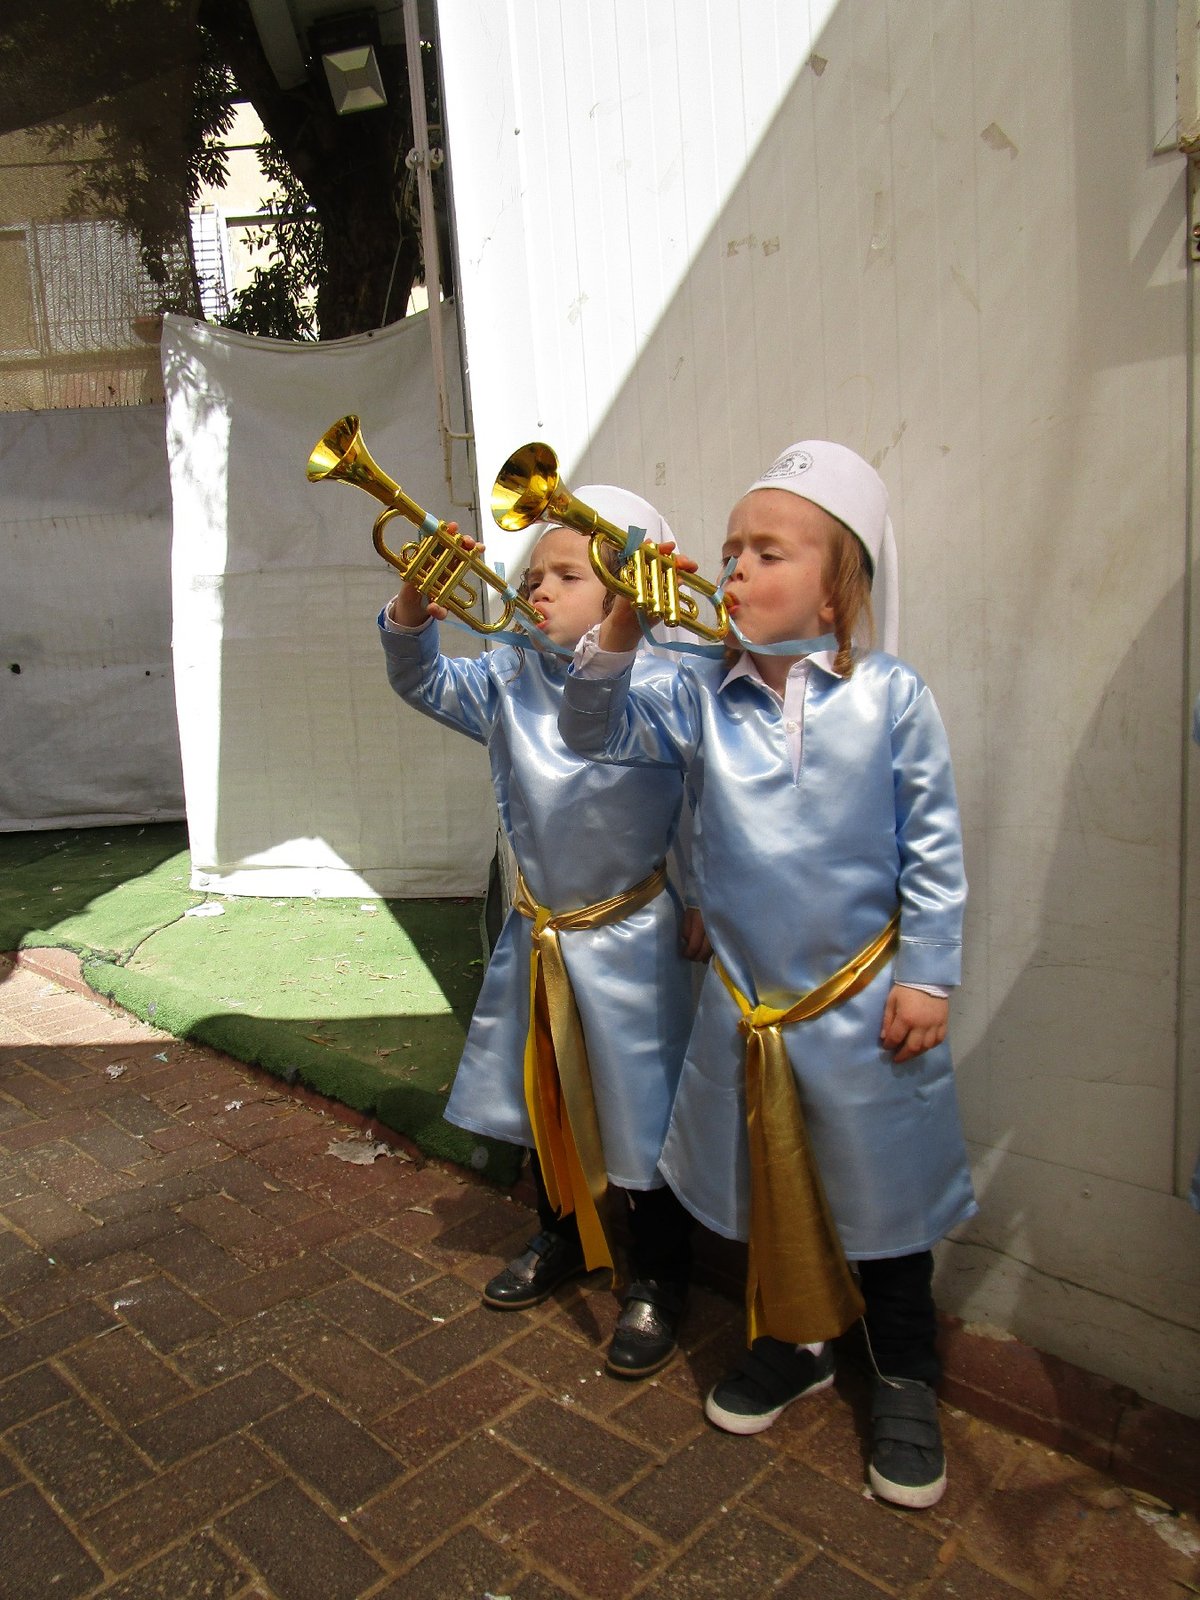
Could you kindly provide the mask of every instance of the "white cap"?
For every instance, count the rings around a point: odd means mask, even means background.
[[[618,528],[625,530],[631,527],[644,529],[646,542],[653,545],[673,541],[674,537],[668,523],[652,505],[634,493],[619,487],[607,485],[586,485],[572,491],[575,498]],[[673,653],[661,647],[661,641],[674,638],[684,640],[695,638],[681,628],[671,628],[656,622],[651,631],[653,637],[645,642],[645,647],[655,654],[677,659]],[[547,532],[561,524],[549,521],[533,525],[531,529],[534,544]]]
[[[635,493],[615,486],[605,485],[587,485],[572,491],[575,498],[595,511],[604,519],[623,530],[633,527],[644,528],[647,542],[655,544],[672,540],[673,536],[667,522],[656,509]],[[531,526],[534,543],[550,529],[560,525],[552,519]]]
[[[777,458],[750,487],[747,493],[762,489],[782,489],[815,503],[847,526],[865,548],[873,569],[872,600],[884,650],[894,654],[898,646],[899,606],[898,558],[888,507],[888,491],[879,474],[858,453],[831,441],[808,440],[792,445]]]

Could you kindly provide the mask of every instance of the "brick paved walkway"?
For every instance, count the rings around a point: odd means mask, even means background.
[[[708,1289],[694,1293],[682,1356],[654,1382],[627,1386],[602,1375],[599,1353],[615,1316],[610,1295],[591,1280],[528,1314],[498,1315],[479,1306],[478,1289],[531,1231],[522,1206],[473,1180],[397,1150],[365,1165],[338,1159],[330,1144],[366,1148],[365,1134],[227,1057],[176,1041],[36,974],[0,965],[0,1596],[124,1600],[297,1600],[616,1597],[814,1600],[1016,1600],[1017,1595],[1096,1600],[1175,1600],[1200,1592],[1197,1526],[1071,1459],[945,1408],[951,1488],[934,1512],[908,1515],[874,1502],[863,1490],[862,1383],[852,1374],[757,1438],[730,1439],[704,1424],[699,1399],[740,1339],[738,1308]]]

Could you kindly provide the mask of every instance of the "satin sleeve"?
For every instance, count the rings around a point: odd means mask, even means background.
[[[446,726],[486,745],[494,728],[499,712],[499,694],[491,676],[487,660],[444,656],[440,650],[438,626],[435,620],[418,631],[397,632],[386,629],[381,611],[379,625],[389,684],[409,705]]]
[[[615,676],[586,677],[573,668],[567,675],[559,721],[559,734],[569,749],[590,759],[634,766],[687,768],[696,748],[700,723],[695,687],[688,673],[682,668],[648,682],[632,684],[632,662]]]
[[[896,982],[953,986],[960,982],[962,931],[967,890],[958,807],[947,738],[932,693],[924,685],[893,725],[892,740],[897,842],[900,861],[898,885],[901,911],[900,940],[895,969]]]

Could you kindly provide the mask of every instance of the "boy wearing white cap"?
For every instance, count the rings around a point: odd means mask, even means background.
[[[611,1266],[623,1304],[605,1362],[611,1376],[635,1379],[659,1370],[673,1354],[689,1276],[691,1221],[656,1168],[694,1011],[691,969],[681,949],[681,908],[662,865],[679,824],[683,787],[680,773],[661,770],[604,771],[564,748],[556,728],[567,665],[578,638],[603,615],[609,592],[592,569],[584,536],[556,524],[538,525],[521,592],[541,614],[544,648],[507,644],[473,660],[440,654],[437,622],[447,614],[407,583],[379,616],[390,684],[412,707],[486,745],[502,825],[520,870],[518,891],[492,952],[445,1114],[451,1122],[482,1135],[530,1147],[541,1229],[523,1252],[486,1285],[483,1303],[499,1312],[521,1310],[544,1301],[562,1282],[599,1266]],[[669,539],[669,531],[651,505],[625,490],[599,485],[579,491],[608,520]],[[672,676],[675,666],[646,653],[633,670],[637,682]],[[635,833],[612,827],[613,807],[639,820]],[[688,921],[688,939],[699,942],[696,920]],[[620,1278],[627,1255],[632,1282]]]
[[[863,1314],[876,1370],[870,1480],[876,1493],[904,1506],[932,1506],[943,1493],[946,1472],[934,1391],[938,1378],[931,1245],[975,1211],[946,1036],[947,990],[958,983],[965,888],[955,790],[943,727],[928,688],[907,664],[870,648],[872,586],[889,644],[896,627],[895,555],[883,481],[859,455],[830,441],[803,441],[782,454],[732,509],[726,543],[726,598],[738,647],[722,661],[689,658],[672,680],[631,686],[625,661],[638,625],[622,601],[579,647],[559,723],[568,746],[598,759],[684,771],[697,807],[693,871],[715,961],[706,977],[660,1166],[689,1211],[720,1235],[748,1240],[748,1355],[706,1398],[706,1415],[720,1428],[747,1435],[769,1426],[789,1403],[834,1381],[830,1340]]]

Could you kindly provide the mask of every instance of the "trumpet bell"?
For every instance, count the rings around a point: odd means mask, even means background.
[[[550,446],[535,440],[514,451],[495,478],[491,498],[493,518],[504,531],[519,532],[540,521],[553,521],[589,536],[588,554],[592,568],[607,588],[624,597],[649,621],[681,627],[714,644],[722,642],[729,629],[728,613],[713,584],[693,573],[679,573],[674,554],[663,555],[654,544],[641,544],[630,552],[628,530],[616,526],[570,492],[561,482],[556,454]],[[703,622],[694,595],[699,595],[713,607],[713,621]],[[615,564],[605,560],[602,545],[613,547],[619,554]]]
[[[503,634],[514,621],[528,633],[535,633],[543,618],[470,548],[471,541],[422,508],[374,462],[363,441],[358,416],[348,413],[327,429],[309,455],[305,473],[309,482],[338,481],[366,490],[387,508],[376,517],[371,535],[378,555],[398,570],[406,582],[475,631],[484,634]],[[389,521],[401,516],[419,528],[422,537],[403,546],[399,552],[388,547],[385,536]],[[483,614],[483,592],[486,586],[504,601],[499,619],[491,621]]]
[[[535,441],[523,446],[511,455],[500,470],[492,489],[491,506],[494,519],[501,528],[510,532],[521,531],[539,521],[545,520],[560,496],[560,480],[556,454],[548,445]]]
[[[306,468],[306,479],[312,483],[330,480],[348,483],[363,489],[388,505],[395,505],[400,486],[377,466],[362,439],[359,417],[354,414],[347,414],[334,423],[324,434],[310,453]]]

